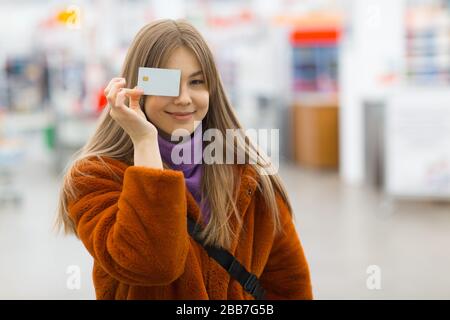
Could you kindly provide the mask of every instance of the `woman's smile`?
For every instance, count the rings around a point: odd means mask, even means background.
[[[171,112],[165,111],[166,113],[170,115],[173,119],[183,121],[191,120],[193,118],[193,114],[197,111],[189,112]]]

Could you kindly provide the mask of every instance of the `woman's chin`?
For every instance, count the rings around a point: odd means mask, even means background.
[[[167,130],[159,129],[158,130],[158,134],[160,135],[167,140],[171,140],[172,136],[174,138],[180,138],[190,136],[193,132],[194,131],[192,127],[181,126],[177,126]]]
[[[189,124],[177,126],[174,126],[171,132],[172,135],[177,136],[187,136],[191,135],[194,131],[194,123],[191,123]]]

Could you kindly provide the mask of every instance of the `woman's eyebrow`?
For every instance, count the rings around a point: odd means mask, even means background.
[[[191,74],[189,77],[193,77],[197,75],[202,74],[202,70],[198,70],[200,71],[197,71]]]

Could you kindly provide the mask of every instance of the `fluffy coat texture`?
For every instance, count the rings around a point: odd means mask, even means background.
[[[190,237],[187,230],[187,214],[204,225],[197,203],[186,187],[183,172],[128,165],[115,159],[103,158],[111,169],[106,168],[100,161],[94,159],[79,167],[88,177],[74,174],[74,185],[80,192],[76,198],[69,201],[69,215],[76,225],[78,236],[94,259],[93,278],[97,299],[179,299],[250,300],[255,299],[214,260],[208,256],[203,247]],[[273,223],[263,204],[262,197],[257,188],[256,174],[251,166],[240,165],[239,170],[241,176],[238,196],[236,204],[244,222],[244,229],[232,215],[231,222],[239,237],[234,241],[230,251],[248,270],[258,276],[266,292],[266,299],[313,299],[309,268],[293,222],[285,202],[277,195],[284,232],[274,236],[272,231]],[[113,178],[113,173],[120,177],[120,182]]]

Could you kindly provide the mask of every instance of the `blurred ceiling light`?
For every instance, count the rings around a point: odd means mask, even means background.
[[[58,12],[57,15],[57,21],[63,24],[72,29],[79,29],[80,27],[80,9],[78,6],[72,5],[70,6],[64,10]]]

